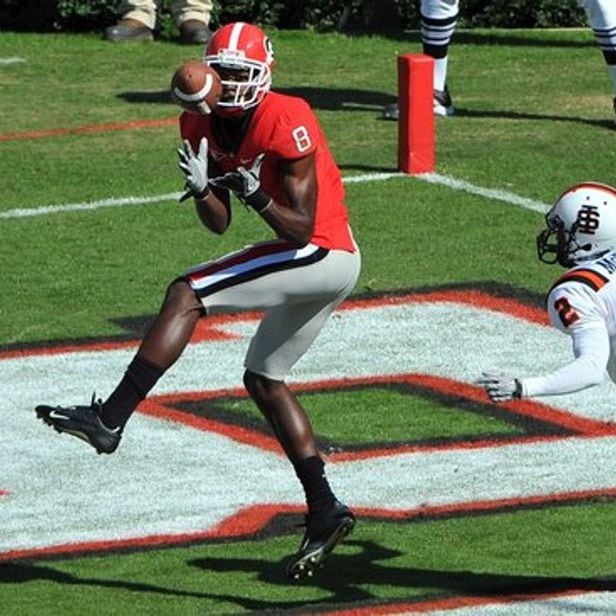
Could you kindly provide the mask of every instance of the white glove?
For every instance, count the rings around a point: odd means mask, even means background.
[[[206,196],[209,192],[208,181],[208,139],[204,137],[200,140],[198,154],[194,153],[188,140],[183,140],[183,146],[177,150],[179,159],[178,165],[184,174],[186,178],[185,188],[186,192],[179,200],[181,202],[191,196],[200,199]]]
[[[263,211],[271,203],[271,198],[261,189],[260,178],[260,172],[265,154],[264,152],[257,156],[249,169],[242,166],[238,167],[236,171],[226,173],[222,176],[210,179],[210,183],[215,186],[232,191],[242,202],[259,212]]]
[[[481,377],[475,383],[483,387],[486,391],[493,402],[503,402],[521,398],[522,396],[522,388],[519,380],[499,372],[483,372]]]

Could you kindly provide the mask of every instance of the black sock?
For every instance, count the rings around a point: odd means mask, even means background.
[[[103,405],[101,420],[107,427],[112,428],[123,427],[141,400],[143,400],[165,371],[157,366],[146,360],[136,356],[129,365],[122,380]]]
[[[302,460],[294,464],[295,471],[305,491],[308,508],[310,513],[319,513],[328,509],[334,505],[336,499],[330,487],[324,472],[324,463],[318,456],[313,456]]]

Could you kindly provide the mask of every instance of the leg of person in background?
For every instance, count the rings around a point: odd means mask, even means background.
[[[423,53],[435,59],[434,78],[434,111],[435,115],[447,117],[455,113],[447,85],[448,59],[448,50],[456,25],[459,10],[458,0],[421,0],[420,10],[421,16],[421,33]],[[386,106],[383,113],[384,118],[397,120],[399,116],[398,103],[393,103]]]
[[[208,43],[212,33],[209,27],[211,13],[213,5],[211,0],[177,0],[170,5],[172,12],[180,31],[180,42],[184,44],[197,44],[204,45]]]
[[[156,22],[157,5],[155,0],[126,0],[119,6],[119,12],[121,17],[117,24],[106,28],[103,39],[114,42],[153,40],[154,36],[153,33]]]
[[[453,116],[454,110],[447,85],[448,61],[449,46],[454,33],[458,15],[458,0],[421,0],[421,32],[423,48],[423,53],[435,59],[434,77],[434,111],[437,116]]]
[[[614,113],[616,114],[616,0],[580,0],[580,4],[584,7],[587,13],[590,26],[593,31],[597,45],[603,54],[612,83],[612,92]],[[616,116],[614,119],[616,123]]]

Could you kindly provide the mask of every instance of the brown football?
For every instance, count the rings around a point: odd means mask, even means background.
[[[208,65],[198,61],[194,60],[185,62],[174,72],[171,82],[170,89],[172,100],[183,109],[192,113],[201,114],[209,114],[217,104],[222,94],[222,85],[218,73]]]

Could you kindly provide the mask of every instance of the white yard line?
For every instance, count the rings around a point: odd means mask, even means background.
[[[491,189],[476,185],[444,175],[428,173],[420,175],[415,177],[434,184],[439,184],[450,188],[454,190],[463,191],[490,199],[504,202],[541,213],[546,213],[550,207],[550,205],[522,197],[513,193],[504,190],[496,189]]]
[[[0,65],[7,65],[21,63],[25,63],[26,59],[19,57],[0,57]]]
[[[182,193],[168,193],[170,194],[157,195],[148,197],[144,196],[138,196],[119,198],[113,198],[95,201],[69,204],[52,205],[48,205],[29,208],[19,208],[13,209],[0,213],[0,218],[10,219],[15,218],[35,217],[64,212],[85,211],[91,211],[106,207],[117,207],[131,205],[139,205],[179,199]]]
[[[425,174],[413,176],[409,176],[400,172],[374,173],[352,176],[344,178],[345,184],[383,181],[395,178],[409,178],[418,179],[429,183],[442,185],[456,191],[463,191],[493,200],[504,202],[537,212],[544,213],[551,207],[544,203],[525,198],[510,192],[498,189],[492,189],[476,185],[441,174]],[[0,219],[10,219],[42,216],[64,212],[83,211],[91,211],[106,207],[119,207],[131,205],[138,205],[177,200],[182,192],[149,196],[132,196],[120,198],[113,198],[88,202],[31,207],[10,209],[0,213]]]

